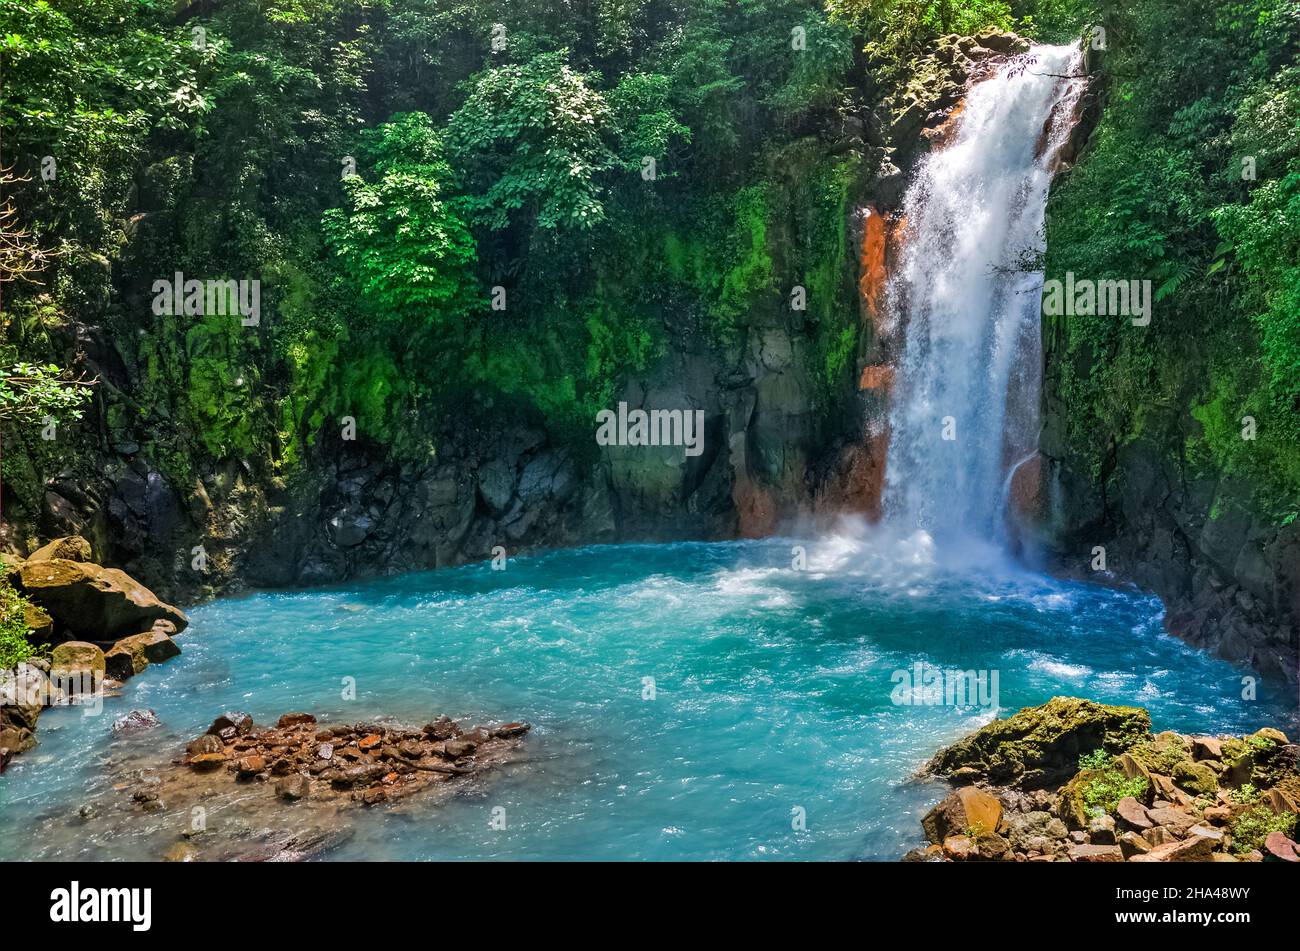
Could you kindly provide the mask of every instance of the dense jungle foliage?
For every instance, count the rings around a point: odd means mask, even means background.
[[[1300,511],[1300,62],[1300,8],[1283,0],[1145,0],[1105,6],[1101,20],[1107,29],[1105,113],[1084,162],[1060,183],[1049,206],[1048,266],[1051,273],[1108,276],[1140,275],[1154,281],[1153,323],[1139,330],[1107,317],[1072,317],[1064,324],[1070,345],[1059,358],[1071,443],[1091,456],[1100,476],[1117,447],[1151,429],[1177,429],[1189,410],[1198,425],[1186,426],[1185,444],[1175,450],[1189,459],[1195,477],[1218,476],[1246,487],[1260,510],[1288,522]]]
[[[851,201],[872,175],[859,154],[822,146],[847,118],[871,108],[889,120],[916,61],[937,37],[995,26],[1062,43],[1103,24],[1105,110],[1090,152],[1052,202],[1050,268],[1100,276],[1145,272],[1159,278],[1157,320],[1145,335],[1086,318],[1070,328],[1071,431],[1098,451],[1141,430],[1145,406],[1191,397],[1202,430],[1187,436],[1204,465],[1256,478],[1273,506],[1300,498],[1300,159],[1295,6],[1285,0],[640,0],[195,0],[0,0],[0,148],[15,222],[6,225],[3,367],[66,361],[71,326],[102,325],[141,384],[134,393],[107,393],[109,439],[144,438],[152,459],[182,483],[196,458],[260,457],[290,476],[324,428],[353,415],[360,431],[398,456],[427,457],[438,421],[496,409],[544,416],[553,434],[584,426],[626,378],[684,340],[725,351],[755,305],[779,306],[793,283],[807,284],[825,400],[850,386],[859,319],[832,291],[851,264]],[[151,285],[172,276],[261,280],[264,290],[257,328],[224,317],[154,314]],[[76,386],[60,390],[40,368],[54,411],[76,404]],[[6,461],[7,484],[59,463]],[[1241,415],[1259,419],[1258,442],[1237,439]],[[795,205],[810,226],[773,234]],[[1258,178],[1242,180],[1241,157],[1253,156]],[[26,377],[10,372],[15,399]]]

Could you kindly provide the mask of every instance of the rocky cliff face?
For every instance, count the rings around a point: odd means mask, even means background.
[[[1189,443],[1201,434],[1202,425],[1191,412],[1200,401],[1213,356],[1202,341],[1188,340],[1163,355],[1159,374],[1171,382],[1171,395],[1143,408],[1138,433],[1111,433],[1097,468],[1098,446],[1081,446],[1069,437],[1069,418],[1079,410],[1068,403],[1063,382],[1070,358],[1068,317],[1043,317],[1044,365],[1040,456],[1018,474],[1012,488],[1035,544],[1059,571],[1089,580],[1104,578],[1134,583],[1160,597],[1166,608],[1166,630],[1190,643],[1294,686],[1300,657],[1300,523],[1284,524],[1257,505],[1255,487],[1238,478],[1210,470],[1194,458]],[[1075,132],[1065,152],[1066,167],[1087,159],[1086,145],[1101,117],[1104,78],[1098,74],[1089,93],[1080,102]],[[1097,68],[1095,53],[1086,68]],[[1104,548],[1104,567],[1096,559]]]
[[[1098,484],[1078,450],[1062,438],[1060,423],[1065,414],[1055,385],[1053,354],[1049,347],[1044,395],[1043,474],[1046,503],[1043,526],[1050,553],[1064,571],[1089,578],[1097,546],[1105,549],[1105,570],[1113,577],[1131,581],[1159,596],[1166,606],[1166,629],[1192,644],[1291,683],[1296,682],[1300,615],[1300,525],[1282,526],[1252,510],[1249,488],[1229,480],[1202,477],[1184,453],[1191,416],[1171,408],[1151,422],[1145,436],[1113,449]]]
[[[852,349],[827,372],[828,341],[839,341],[840,323],[857,335],[857,234],[850,210],[876,181],[885,150],[865,141],[868,118],[812,131],[791,150],[789,170],[772,169],[774,200],[765,222],[765,248],[774,273],[800,273],[813,230],[821,229],[817,281],[799,289],[811,300],[797,307],[791,288],[774,287],[744,315],[727,341],[708,339],[686,315],[664,314],[668,343],[661,357],[625,383],[610,406],[703,412],[701,452],[688,455],[683,446],[597,446],[595,420],[579,435],[550,432],[539,414],[502,409],[449,420],[430,439],[438,451],[422,461],[400,460],[387,446],[325,426],[291,475],[280,474],[278,446],[258,455],[213,460],[194,436],[171,428],[185,455],[181,465],[143,438],[135,395],[152,385],[150,365],[135,359],[128,341],[113,339],[92,317],[61,329],[67,364],[83,366],[100,380],[95,405],[75,433],[61,437],[56,460],[34,435],[6,441],[4,548],[21,555],[34,550],[43,538],[80,534],[91,541],[97,558],[125,568],[170,598],[184,602],[247,586],[298,586],[444,566],[542,547],[602,542],[758,536],[799,515],[840,512],[859,477],[840,457],[860,440]],[[826,221],[826,204],[807,200],[804,173],[828,154],[843,158],[833,217]]]

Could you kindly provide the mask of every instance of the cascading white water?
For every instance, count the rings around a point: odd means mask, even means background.
[[[996,540],[1005,532],[1006,485],[1011,468],[1036,448],[1042,353],[1038,322],[1043,276],[1023,266],[1044,250],[1044,214],[1055,155],[1070,128],[1073,102],[1082,90],[1083,81],[1061,78],[1080,74],[1079,52],[1072,46],[1039,46],[971,88],[949,144],[926,158],[906,196],[902,256],[887,286],[887,308],[904,336],[896,362],[884,499],[884,518],[901,528],[923,530],[931,535],[960,534]]]

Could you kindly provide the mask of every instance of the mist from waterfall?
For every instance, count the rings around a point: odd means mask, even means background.
[[[904,200],[900,256],[886,288],[887,331],[898,335],[883,506],[886,523],[903,530],[920,530],[935,538],[957,535],[999,542],[1005,538],[1008,488],[1013,468],[1036,450],[1041,372],[1040,309],[1045,208],[1056,152],[1069,131],[1074,102],[1084,82],[1061,77],[1080,75],[1080,54],[1074,46],[1038,46],[971,87],[949,143],[923,160]]]

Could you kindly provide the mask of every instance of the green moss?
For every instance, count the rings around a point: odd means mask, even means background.
[[[0,671],[7,670],[37,655],[40,651],[28,638],[30,631],[25,619],[29,604],[11,585],[6,577],[0,576]]]
[[[1164,775],[1172,775],[1181,765],[1192,762],[1190,750],[1176,734],[1162,733],[1131,748],[1128,752],[1137,762],[1151,771]]]
[[[930,764],[931,770],[940,775],[948,775],[960,768],[971,767],[995,783],[1003,784],[1040,779],[1047,775],[1069,775],[1077,762],[1081,751],[1101,749],[1114,755],[1128,750],[1147,736],[1150,728],[1149,714],[1143,708],[1105,705],[1078,698],[1057,697],[1040,706],[1025,708],[1008,718],[995,721],[937,754]]]
[[[716,307],[722,336],[732,332],[757,295],[774,289],[776,285],[773,263],[768,247],[768,200],[766,187],[760,184],[741,189],[735,196],[733,202],[734,221],[731,234],[731,251],[724,260],[730,262],[722,272]]]

